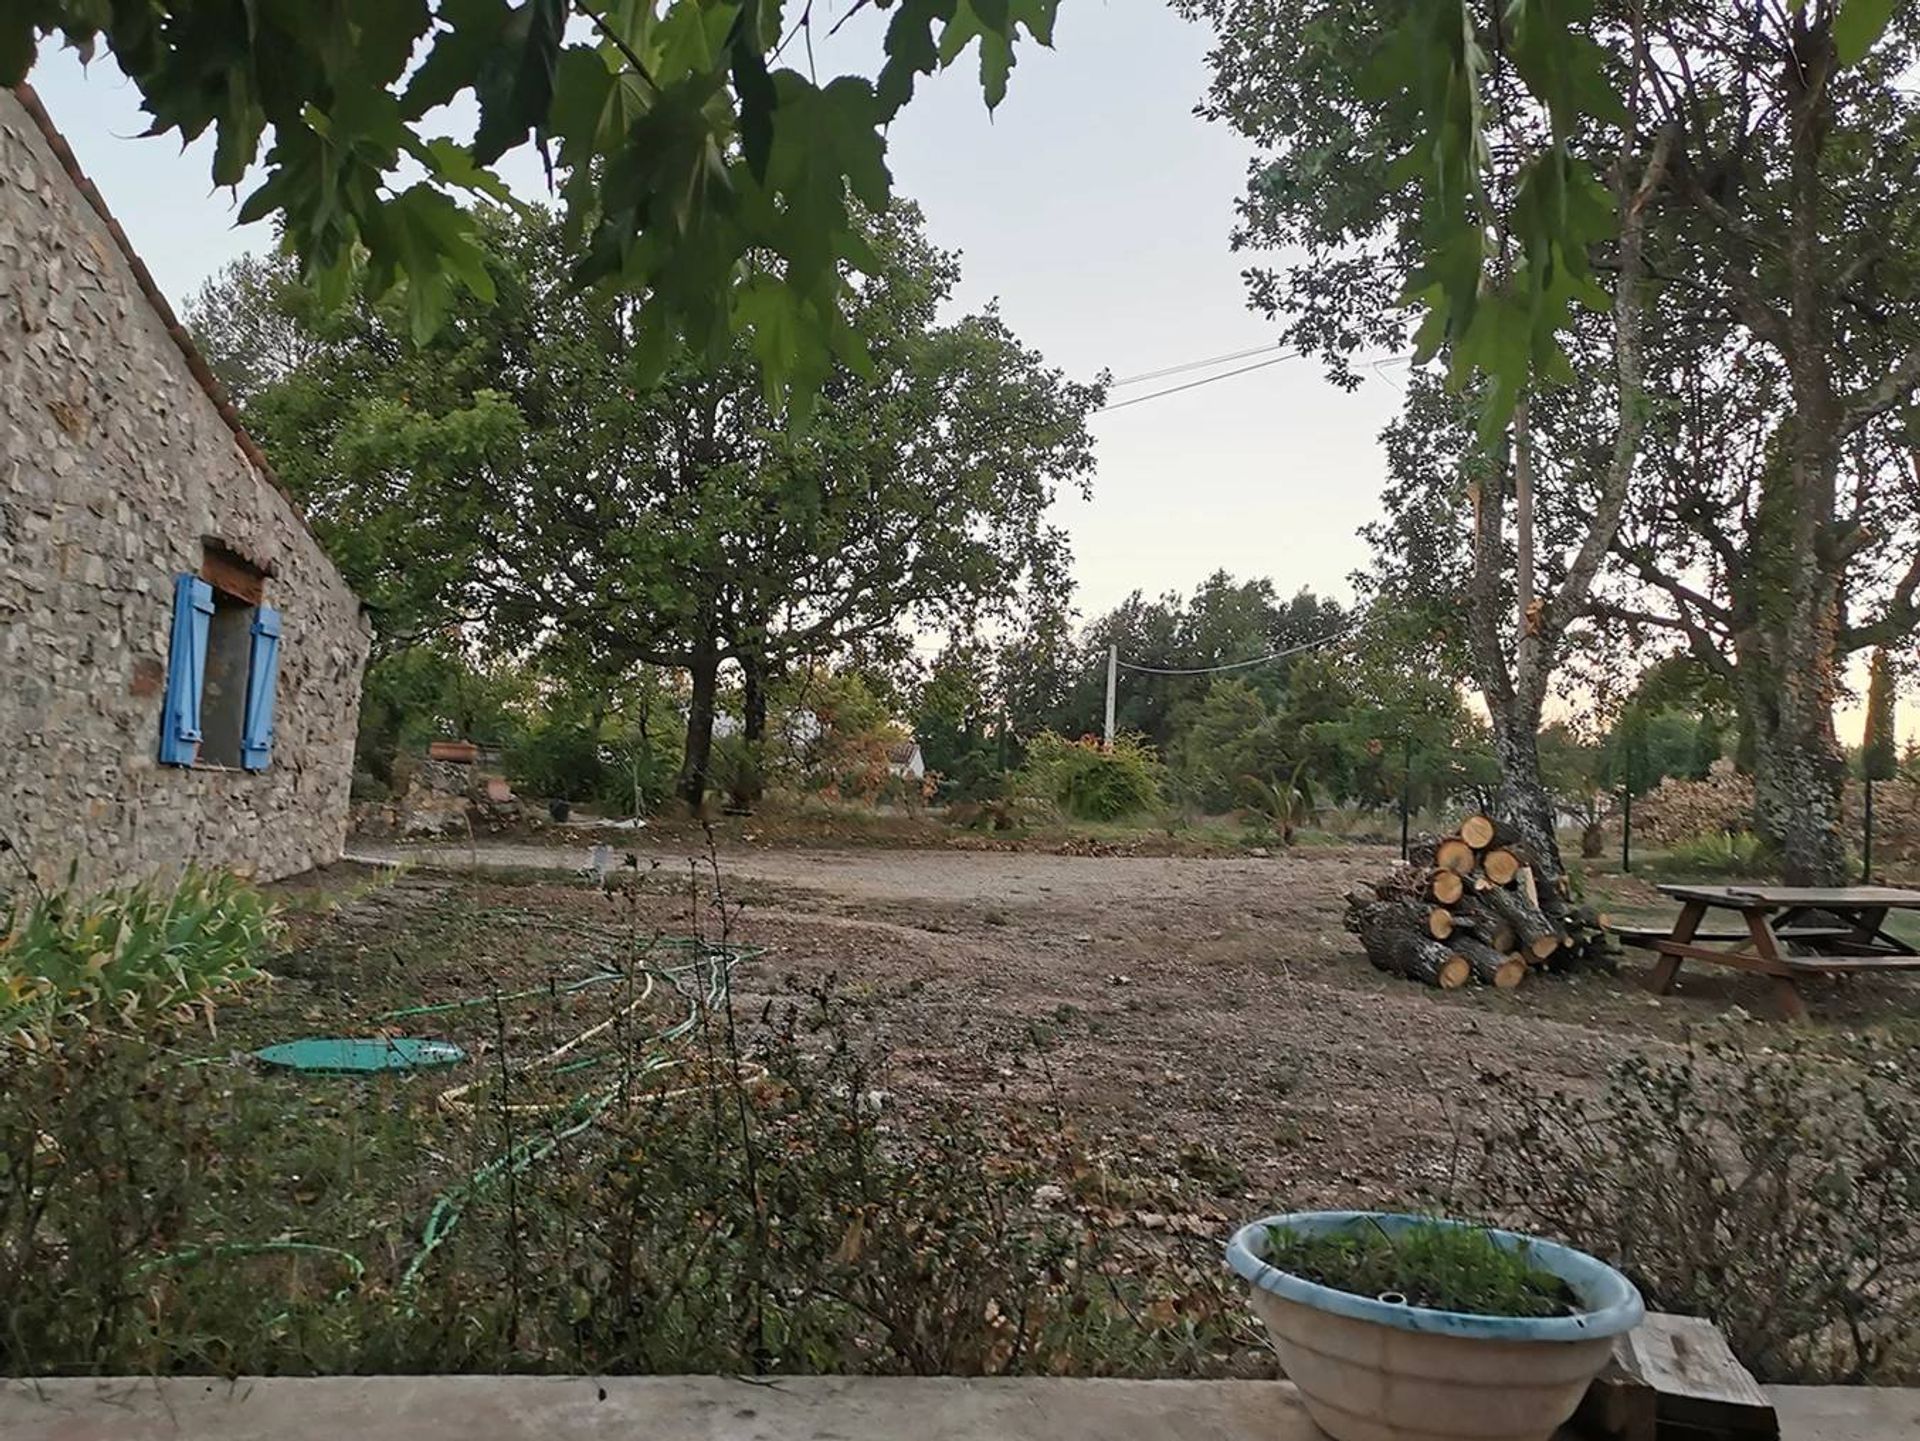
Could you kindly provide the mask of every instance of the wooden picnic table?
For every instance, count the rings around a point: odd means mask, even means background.
[[[1683,904],[1669,933],[1628,933],[1628,938],[1660,955],[1646,983],[1657,994],[1669,993],[1685,960],[1702,960],[1770,976],[1781,1012],[1790,1019],[1803,1019],[1808,1011],[1797,981],[1808,975],[1840,976],[1868,972],[1920,970],[1920,952],[1885,930],[1886,917],[1893,910],[1920,910],[1920,891],[1876,886],[1824,887],[1663,885],[1659,889]],[[1700,927],[1710,911],[1736,912],[1742,924],[1723,932],[1703,932]]]

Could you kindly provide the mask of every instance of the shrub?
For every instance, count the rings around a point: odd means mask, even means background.
[[[175,884],[145,883],[84,898],[62,889],[0,906],[0,1040],[40,1050],[71,1028],[112,1022],[142,1026],[210,1011],[215,999],[266,978],[259,966],[277,930],[270,908],[257,891],[229,874],[190,869]]]
[[[548,720],[531,729],[508,749],[505,759],[507,773],[516,787],[534,796],[582,802],[599,794],[607,779],[607,769],[596,734],[590,725],[564,720]]]
[[[1071,742],[1053,732],[1044,732],[1030,742],[1023,778],[1028,789],[1060,806],[1066,814],[1078,820],[1113,821],[1154,809],[1161,803],[1161,765],[1152,746],[1135,734],[1118,735],[1110,752],[1091,736]]]
[[[1240,1366],[1251,1342],[1243,1301],[1221,1272],[1210,1238],[1138,1251],[1094,1224],[1097,1211],[1035,1201],[1041,1183],[1105,1184],[1055,1117],[992,1116],[973,1095],[900,1116],[872,1052],[850,1039],[848,1004],[819,989],[770,1001],[753,1043],[724,1000],[706,1011],[665,1091],[644,1094],[658,1043],[633,1033],[605,1057],[636,1090],[585,1125],[576,1112],[455,1116],[435,1106],[431,1089],[391,1079],[296,1088],[246,1067],[186,1064],[145,1038],[92,1034],[56,1058],[0,1055],[0,1371],[6,1374],[172,1372],[260,1374],[405,1371],[1210,1374]],[[445,1238],[408,1283],[429,1214]],[[749,1046],[765,1079],[743,1084],[728,1056]],[[454,1227],[434,1193],[460,1198]]]
[[[1670,846],[1667,853],[1667,869],[1698,876],[1725,876],[1749,875],[1774,869],[1777,855],[1764,839],[1750,832],[1735,831],[1708,834],[1685,839]]]
[[[1479,1202],[1541,1232],[1592,1251],[1622,1267],[1655,1308],[1710,1317],[1725,1331],[1735,1352],[1762,1380],[1855,1383],[1896,1379],[1920,1337],[1920,1102],[1906,1083],[1902,1062],[1863,1040],[1817,1043],[1769,1029],[1764,1047],[1731,1028],[1667,1061],[1633,1057],[1615,1067],[1599,1100],[1518,1092],[1483,1134]]]

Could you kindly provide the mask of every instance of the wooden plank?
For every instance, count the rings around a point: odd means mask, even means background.
[[[1685,959],[1706,960],[1767,975],[1787,975],[1784,967],[1750,951],[1718,949],[1665,939],[1655,942],[1650,948],[1664,957],[1676,960]]]
[[[1920,956],[1878,954],[1869,956],[1861,955],[1839,956],[1790,956],[1783,958],[1783,964],[1791,971],[1827,974],[1857,974],[1879,972],[1903,972],[1920,970]]]
[[[1584,1441],[1657,1441],[1657,1392],[1619,1363],[1617,1343],[1616,1355],[1590,1385],[1562,1437],[1577,1437]]]
[[[1749,1372],[1737,1361],[1719,1330],[1705,1319],[1649,1312],[1641,1326],[1616,1341],[1615,1358],[1622,1370],[1654,1391],[1660,1435],[1679,1434],[1743,1441],[1773,1441],[1781,1434],[1772,1403]]]
[[[1680,884],[1661,884],[1656,888],[1662,893],[1678,899],[1689,901],[1703,901],[1710,905],[1738,908],[1751,903],[1754,898],[1751,892],[1745,891],[1736,892],[1733,887]]]
[[[1844,926],[1807,926],[1803,927],[1775,927],[1775,934],[1782,942],[1843,941],[1854,935],[1854,929]],[[1672,926],[1614,926],[1611,931],[1625,943],[1650,947],[1650,942],[1670,938]],[[1743,942],[1750,938],[1750,932],[1743,927],[1739,929],[1696,930],[1692,939],[1696,943]]]
[[[1878,907],[1920,909],[1920,891],[1897,888],[1872,886],[1830,887],[1781,887],[1758,885],[1744,885],[1724,888],[1735,900],[1756,900],[1770,906],[1792,906],[1816,909],[1860,909]]]

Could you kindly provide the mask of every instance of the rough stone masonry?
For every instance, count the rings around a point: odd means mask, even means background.
[[[63,879],[71,864],[86,887],[177,869],[189,860],[274,878],[337,859],[344,844],[360,682],[370,634],[357,600],[213,391],[177,324],[30,93],[0,90],[0,830],[45,883]],[[263,577],[264,598],[282,617],[270,761],[263,770],[158,764],[176,575],[198,573],[214,550]],[[13,857],[1,857],[7,881],[18,879]]]

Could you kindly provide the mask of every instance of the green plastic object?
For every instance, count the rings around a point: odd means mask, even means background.
[[[321,1038],[315,1037],[271,1045],[252,1052],[254,1058],[269,1066],[309,1073],[338,1074],[425,1070],[452,1066],[466,1059],[466,1052],[452,1041],[406,1037],[384,1038]]]

